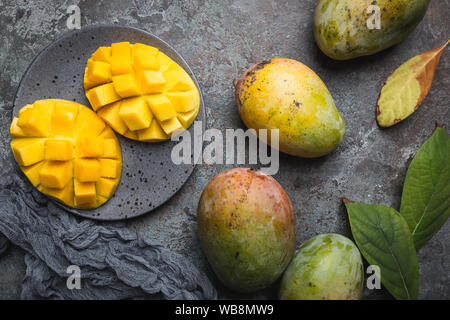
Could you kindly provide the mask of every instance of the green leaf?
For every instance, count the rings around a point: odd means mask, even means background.
[[[365,258],[370,264],[379,266],[381,273],[381,282],[396,299],[408,300],[417,299],[418,293],[418,261],[412,238],[407,224],[403,217],[394,209],[380,205],[371,205],[360,203],[351,203],[345,200],[353,236],[361,252]]]
[[[422,247],[442,226],[446,222],[450,215],[450,139],[445,129],[438,127],[430,139],[419,149],[408,170],[405,181],[402,196],[400,212],[407,222],[413,237],[416,249]]]

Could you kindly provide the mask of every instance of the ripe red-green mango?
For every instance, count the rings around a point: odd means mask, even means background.
[[[211,180],[203,192],[199,202],[198,211],[198,230],[201,243],[208,260],[219,279],[227,287],[238,292],[252,292],[267,287],[276,281],[285,269],[291,259],[294,252],[296,240],[295,227],[295,218],[291,202],[287,194],[274,178],[257,171],[246,168],[237,168],[222,172]]]

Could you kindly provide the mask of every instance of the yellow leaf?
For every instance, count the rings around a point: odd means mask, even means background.
[[[390,127],[400,122],[408,117],[415,112],[428,93],[430,89],[438,63],[443,52],[450,41],[438,48],[431,50],[425,52],[412,58],[398,68],[394,72],[387,80],[381,91],[377,106],[377,121],[380,127]]]

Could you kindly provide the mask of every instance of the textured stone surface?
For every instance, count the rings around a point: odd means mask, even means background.
[[[399,65],[416,54],[443,44],[447,39],[450,26],[448,1],[432,1],[424,20],[407,40],[399,45],[373,56],[345,62],[332,61],[321,53],[314,43],[312,31],[312,18],[315,0],[279,0],[149,1],[137,0],[131,2],[115,0],[105,1],[19,1],[5,0],[0,3],[0,63],[2,70],[0,77],[0,175],[10,172],[13,166],[8,145],[9,139],[8,130],[14,94],[23,73],[36,54],[54,39],[68,31],[66,25],[66,9],[69,4],[77,4],[81,7],[82,24],[111,23],[133,26],[145,29],[164,39],[183,55],[197,76],[204,95],[208,118],[207,126],[220,129],[244,127],[237,114],[231,81],[256,61],[277,56],[297,59],[314,69],[327,85],[347,123],[347,135],[344,142],[333,154],[321,159],[307,160],[281,155],[281,169],[275,177],[291,197],[297,216],[297,244],[319,233],[334,232],[350,235],[345,211],[339,198],[346,196],[354,200],[388,205],[399,209],[402,186],[408,165],[416,151],[433,132],[435,119],[450,130],[450,112],[448,98],[450,79],[450,58],[448,52],[443,55],[430,93],[416,114],[402,123],[388,130],[379,130],[375,120],[375,106],[379,91],[388,75]],[[198,199],[207,182],[216,174],[230,166],[201,166],[197,167],[185,186],[167,203],[155,211],[128,223],[130,228],[149,233],[168,247],[183,254],[208,273],[213,281],[217,282],[202,253],[196,233],[196,212]],[[420,298],[450,299],[450,221],[419,253],[420,269]],[[0,260],[0,298],[16,298],[24,270],[20,250],[13,247]],[[264,292],[246,296],[232,294],[218,285],[223,297],[248,298],[276,297],[277,284]],[[365,293],[366,298],[390,298],[385,291]]]

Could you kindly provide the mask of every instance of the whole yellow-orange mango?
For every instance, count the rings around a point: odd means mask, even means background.
[[[329,91],[317,74],[305,65],[295,60],[282,58],[275,58],[257,63],[251,68],[239,79],[235,81],[235,91],[238,110],[242,119],[248,128],[272,130],[279,129],[279,150],[290,155],[308,158],[320,157],[334,151],[343,139],[345,134],[345,122],[336,108],[332,97]]]

